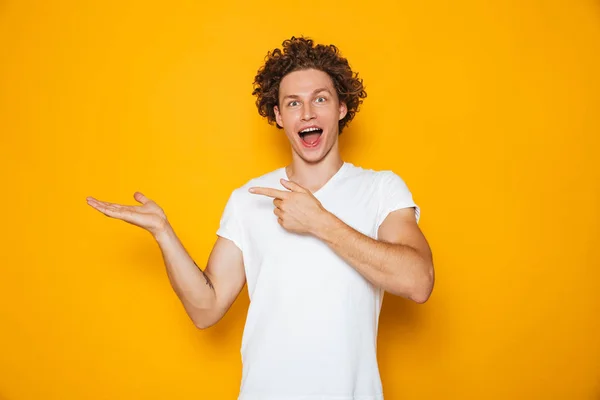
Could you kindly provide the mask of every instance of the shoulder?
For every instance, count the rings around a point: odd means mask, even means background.
[[[369,190],[377,201],[380,215],[380,224],[389,213],[398,209],[412,207],[415,209],[416,220],[418,221],[420,216],[420,207],[416,204],[411,191],[401,174],[391,169],[383,169],[379,170],[360,167],[352,166],[348,175],[350,177],[361,177],[363,182],[365,182],[365,188],[369,188]]]
[[[360,179],[371,182],[374,184],[376,188],[383,190],[390,187],[400,189],[408,189],[404,180],[398,172],[390,169],[376,169],[363,167],[348,163],[349,165],[348,171],[346,176],[351,179]]]
[[[378,171],[377,176],[378,183],[383,190],[390,189],[395,190],[408,191],[408,186],[405,181],[400,174],[392,170],[381,170],[383,171]]]

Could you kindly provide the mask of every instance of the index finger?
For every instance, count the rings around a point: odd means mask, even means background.
[[[253,187],[248,190],[252,193],[264,195],[270,197],[275,198],[286,199],[290,192],[275,189],[271,188],[259,187]]]

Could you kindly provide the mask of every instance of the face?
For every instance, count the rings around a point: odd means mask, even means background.
[[[279,106],[274,107],[277,124],[284,129],[295,153],[306,161],[314,163],[325,157],[337,142],[339,133],[338,122],[345,117],[347,110],[346,105],[339,102],[333,83],[328,74],[319,70],[310,69],[291,72],[282,79],[279,90]]]

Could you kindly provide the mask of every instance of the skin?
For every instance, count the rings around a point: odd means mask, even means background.
[[[331,79],[327,74],[321,71],[311,69],[291,72],[282,79],[279,90],[279,105],[274,107],[277,124],[282,127],[291,145],[292,161],[286,168],[287,177],[314,192],[333,176],[343,163],[340,153],[338,143],[339,132],[338,123],[347,113],[346,105],[338,101],[335,88]],[[311,125],[317,125],[323,129],[319,146],[315,148],[307,148],[302,144],[302,140],[298,132],[303,128]]]
[[[426,302],[432,292],[434,281],[434,269],[430,247],[416,222],[413,208],[399,210],[390,214],[380,227],[377,241],[353,229],[326,210],[313,194],[331,178],[343,164],[338,145],[339,130],[337,122],[347,114],[346,104],[339,102],[333,83],[327,74],[316,70],[303,70],[290,73],[281,80],[279,91],[279,103],[274,109],[278,125],[282,127],[291,145],[292,161],[285,169],[290,180],[282,180],[282,184],[288,191],[265,188],[250,188],[251,193],[273,198],[274,216],[282,227],[291,232],[314,235],[325,243],[369,281],[391,293],[419,303]],[[226,313],[240,293],[245,283],[245,275],[242,253],[234,243],[225,238],[217,237],[203,271],[193,259],[177,236],[165,213],[157,203],[136,191],[133,198],[141,204],[133,206],[110,203],[87,196],[87,204],[110,218],[119,219],[148,231],[159,245],[169,280],[190,318],[199,329],[205,329],[217,323]],[[323,129],[319,145],[313,148],[304,146],[298,133],[302,128],[314,124]]]

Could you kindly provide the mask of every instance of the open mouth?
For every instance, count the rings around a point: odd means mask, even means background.
[[[299,132],[300,137],[306,146],[313,147],[317,145],[321,136],[324,130],[318,127],[314,126],[310,127],[304,129]]]

